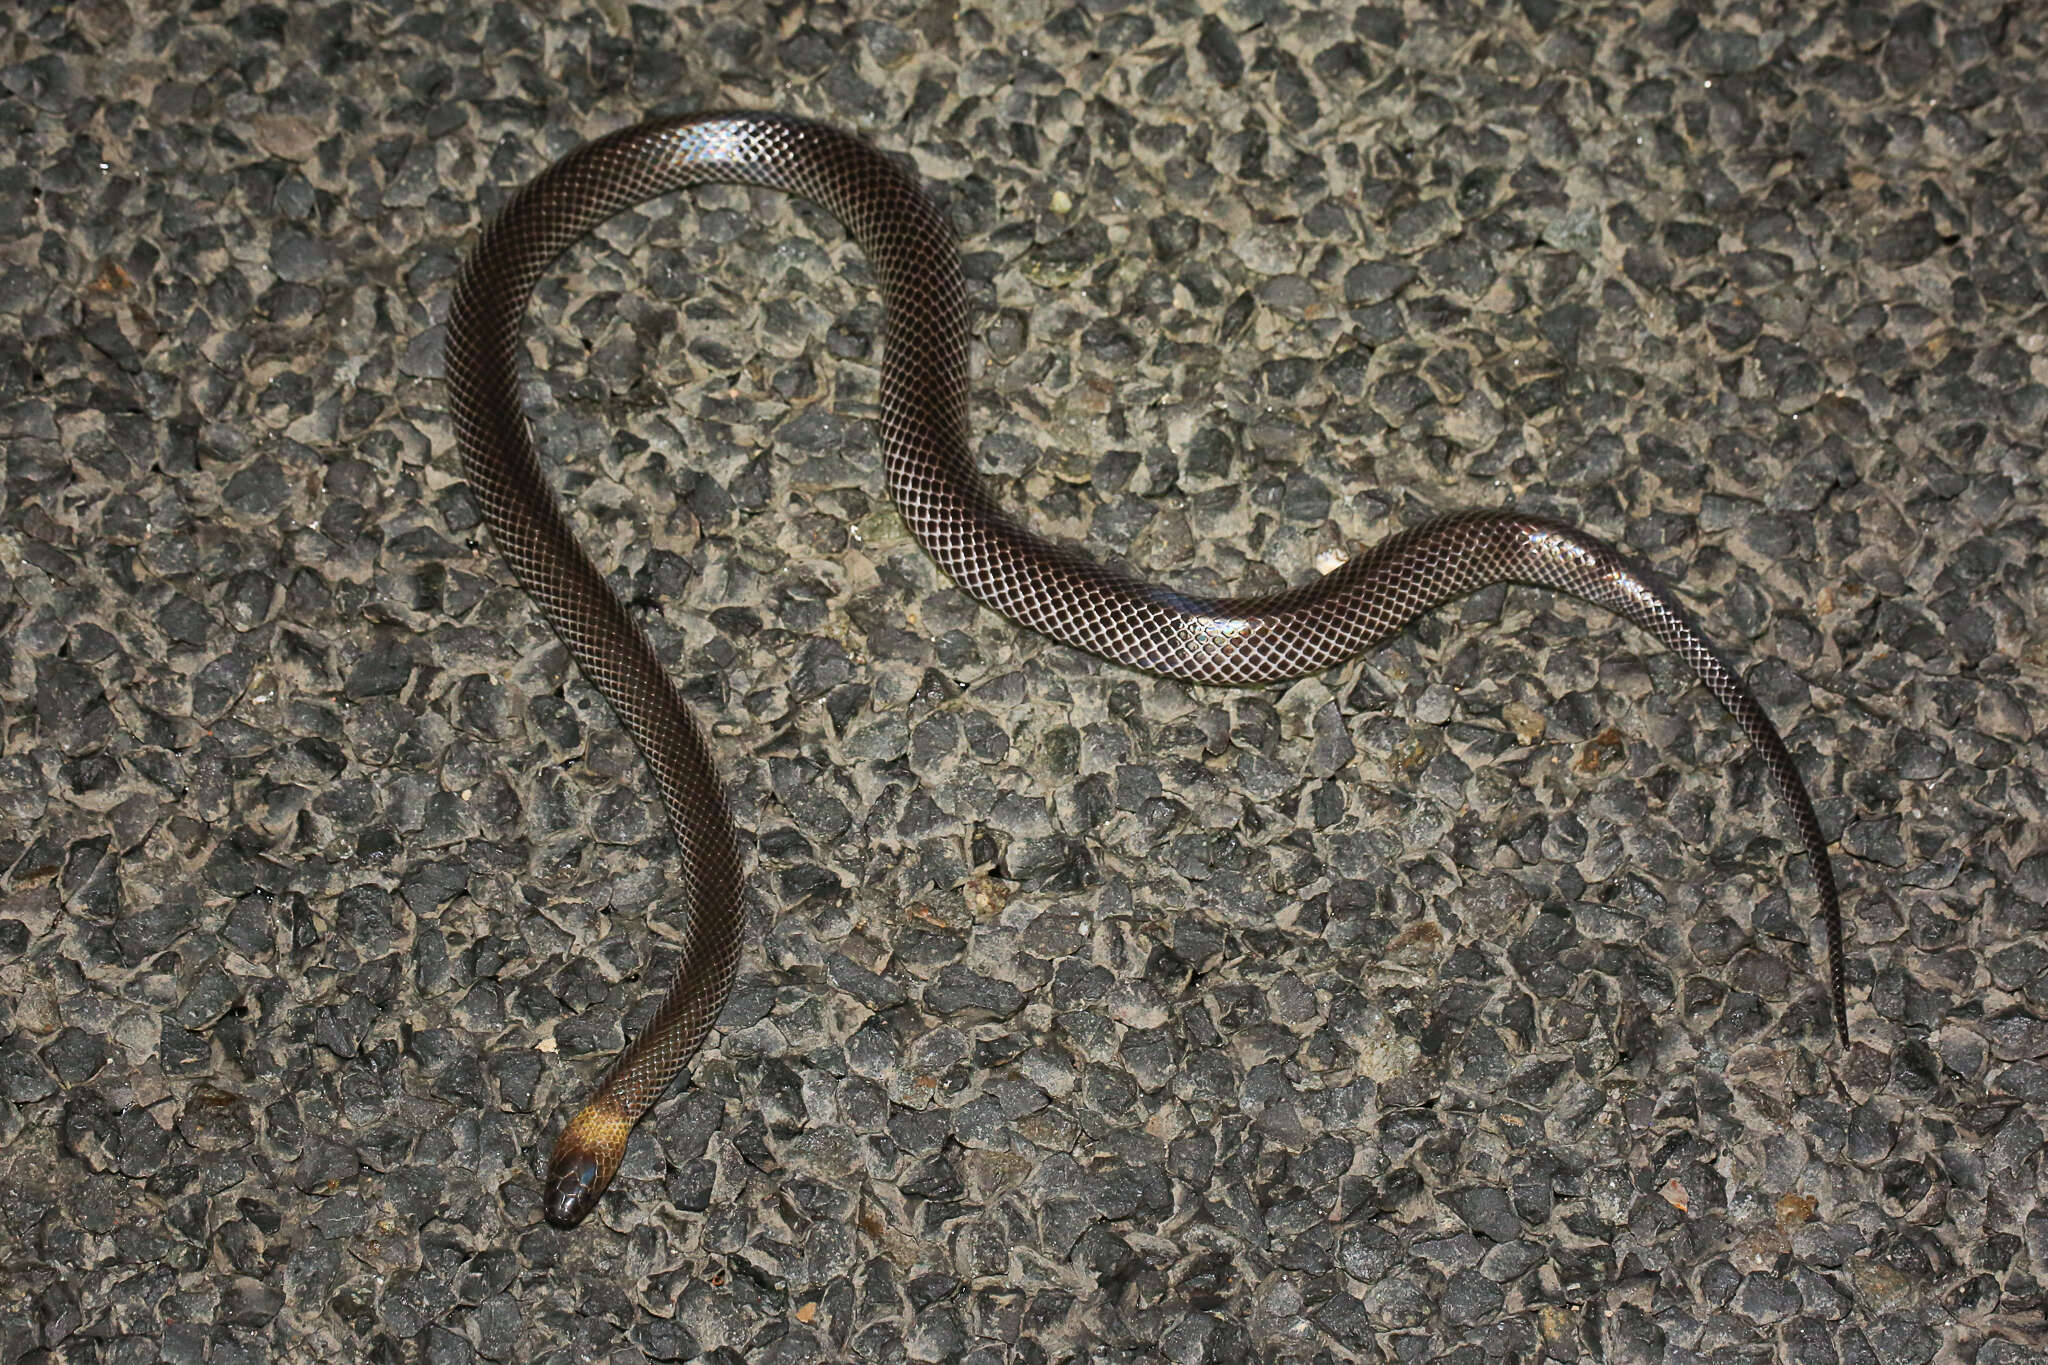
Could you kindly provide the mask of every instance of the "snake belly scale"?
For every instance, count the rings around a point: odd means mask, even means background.
[[[878,423],[890,493],[916,540],[963,589],[1017,623],[1129,667],[1197,683],[1252,684],[1291,678],[1349,659],[1445,600],[1506,580],[1545,586],[1613,610],[1683,657],[1759,752],[1811,868],[1825,926],[1834,1027],[1847,1040],[1841,916],[1826,841],[1801,777],[1780,735],[1742,680],[1666,588],[1609,545],[1564,523],[1499,509],[1449,514],[1391,536],[1316,581],[1268,596],[1203,599],[1155,585],[1035,534],[993,503],[975,467],[968,422],[968,303],[951,231],[913,177],[859,139],[829,126],[776,114],[732,113],[650,121],[587,144],[548,169],[510,201],[468,258],[453,292],[445,362],[453,417],[466,472],[496,546],[649,762],[682,852],[680,887],[689,915],[675,980],[653,1021],[622,1052],[560,1135],[550,1158],[543,1204],[548,1220],[569,1227],[587,1215],[615,1173],[631,1129],[699,1049],[728,996],[743,947],[742,865],[734,827],[706,741],[645,635],[576,540],[544,475],[517,398],[523,315],[536,280],[564,249],[614,213],[661,193],[713,181],[777,189],[815,201],[842,221],[870,264],[886,309]]]

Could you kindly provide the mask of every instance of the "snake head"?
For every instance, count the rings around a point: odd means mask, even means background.
[[[551,1158],[544,1193],[544,1215],[549,1223],[562,1228],[572,1228],[579,1224],[595,1206],[605,1187],[596,1157],[584,1152],[562,1152],[559,1147]]]
[[[549,1162],[543,1201],[545,1218],[557,1227],[575,1227],[591,1212],[619,1167],[632,1121],[602,1094],[573,1116],[555,1143]]]

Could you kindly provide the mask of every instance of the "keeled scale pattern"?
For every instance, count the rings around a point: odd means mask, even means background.
[[[992,504],[975,467],[968,435],[968,313],[958,258],[946,225],[911,178],[857,138],[825,126],[773,114],[722,114],[643,123],[587,145],[556,164],[520,193],[486,232],[457,280],[446,364],[456,430],[470,479],[499,549],[648,758],[684,854],[684,891],[692,913],[675,982],[654,1023],[622,1053],[558,1144],[551,1166],[549,1216],[576,1222],[612,1177],[628,1131],[699,1047],[729,992],[741,949],[740,866],[730,816],[704,739],[641,631],[570,533],[537,459],[517,398],[518,338],[531,287],[560,251],[615,212],[661,193],[716,180],[780,189],[818,201],[843,222],[874,268],[887,312],[879,421],[890,491],[912,533],[949,575],[987,605],[1058,640],[1133,667],[1191,681],[1251,684],[1302,675],[1359,653],[1442,601],[1503,580],[1543,585],[1614,610],[1684,657],[1758,748],[1810,860],[1826,926],[1835,1027],[1847,1039],[1840,912],[1825,840],[1804,785],[1780,736],[1742,681],[1669,594],[1606,544],[1564,524],[1504,511],[1448,515],[1389,538],[1318,581],[1263,598],[1200,599],[1147,583],[1035,535]]]

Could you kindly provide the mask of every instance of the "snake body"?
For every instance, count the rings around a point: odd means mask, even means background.
[[[623,1052],[561,1134],[550,1158],[542,1208],[551,1222],[571,1227],[589,1213],[617,1169],[630,1130],[698,1050],[727,998],[742,950],[741,860],[735,831],[707,743],[645,635],[576,540],[544,475],[517,398],[521,325],[533,285],[562,250],[613,214],[656,195],[705,182],[733,182],[785,191],[820,203],[843,223],[872,268],[887,313],[878,407],[889,491],[913,535],[947,574],[982,602],[1033,630],[1127,666],[1197,683],[1249,684],[1296,677],[1353,657],[1443,601],[1504,580],[1546,586],[1613,610],[1683,657],[1759,752],[1812,869],[1826,929],[1834,1026],[1847,1041],[1841,920],[1826,840],[1790,752],[1749,689],[1666,589],[1607,543],[1555,520],[1492,509],[1447,515],[1391,536],[1314,582],[1266,596],[1204,599],[1152,584],[1035,534],[994,503],[979,477],[969,438],[969,306],[951,233],[914,178],[857,137],[824,125],[774,114],[736,113],[651,121],[586,144],[548,169],[511,200],[468,258],[453,292],[445,362],[454,423],[469,480],[495,544],[649,762],[683,853],[680,886],[690,917],[672,987],[652,1022]]]

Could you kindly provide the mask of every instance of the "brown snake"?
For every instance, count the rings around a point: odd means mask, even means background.
[[[707,744],[648,640],[573,536],[541,468],[518,398],[521,323],[533,285],[562,250],[613,214],[656,195],[705,182],[734,182],[786,191],[819,202],[843,223],[870,263],[887,311],[878,421],[890,492],[913,535],[953,580],[990,607],[1057,640],[1140,670],[1200,683],[1259,683],[1299,676],[1351,658],[1443,601],[1505,580],[1546,586],[1613,610],[1683,657],[1760,753],[1812,870],[1826,932],[1834,1027],[1847,1042],[1842,925],[1826,840],[1798,771],[1779,734],[1747,687],[1664,586],[1608,544],[1560,522],[1496,509],[1449,514],[1391,536],[1316,581],[1268,596],[1202,599],[1148,583],[1027,530],[994,503],[979,478],[968,435],[968,302],[950,229],[910,175],[847,132],[774,114],[736,113],[650,121],[587,144],[551,167],[516,196],[483,235],[455,284],[445,360],[454,423],[469,478],[497,547],[650,763],[682,852],[682,891],[690,913],[675,981],[652,1023],[627,1047],[559,1137],[549,1162],[544,1203],[548,1220],[569,1227],[585,1217],[615,1174],[631,1129],[699,1048],[728,996],[742,949],[741,865],[735,831]]]

